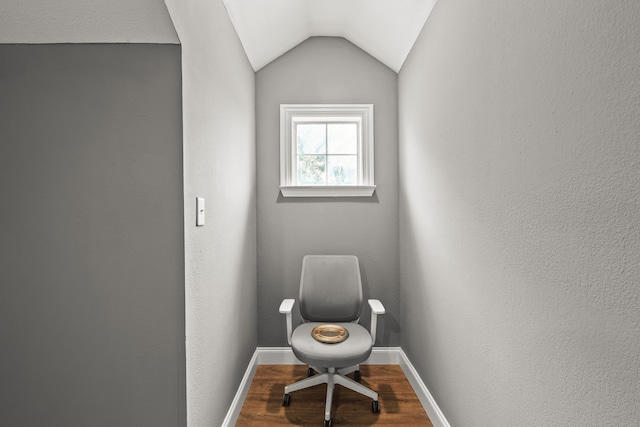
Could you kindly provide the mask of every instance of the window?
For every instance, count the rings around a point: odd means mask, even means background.
[[[372,104],[330,105],[313,105],[281,104],[281,137],[280,188],[284,197],[337,197],[372,196],[374,189],[373,108]]]

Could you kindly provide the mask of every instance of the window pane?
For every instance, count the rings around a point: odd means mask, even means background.
[[[358,154],[357,148],[358,146],[358,136],[357,132],[358,127],[356,123],[345,123],[341,124],[328,124],[328,154]]]
[[[323,124],[297,124],[296,128],[297,130],[297,154],[326,154],[326,124],[322,123]]]
[[[322,155],[299,155],[297,163],[297,185],[326,185],[326,156]]]
[[[328,185],[357,185],[357,155],[339,155],[337,156],[327,156],[328,170]]]

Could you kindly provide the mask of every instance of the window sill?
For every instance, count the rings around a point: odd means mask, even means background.
[[[376,187],[375,185],[356,185],[354,186],[280,186],[280,189],[284,197],[371,197]]]

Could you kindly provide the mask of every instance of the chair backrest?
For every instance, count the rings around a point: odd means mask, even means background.
[[[356,321],[360,316],[363,298],[360,271],[357,256],[313,255],[306,255],[303,260],[300,287],[300,310],[302,318],[308,321],[323,322],[347,322]]]

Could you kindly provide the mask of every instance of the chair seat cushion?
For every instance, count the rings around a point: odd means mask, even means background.
[[[371,334],[362,326],[355,323],[334,323],[348,330],[349,335],[347,339],[339,343],[329,344],[318,342],[312,335],[312,330],[317,326],[325,324],[327,322],[310,322],[299,325],[293,332],[291,340],[292,349],[296,357],[301,361],[309,365],[319,368],[336,368],[338,369],[348,367],[361,363],[367,360],[372,351]]]

